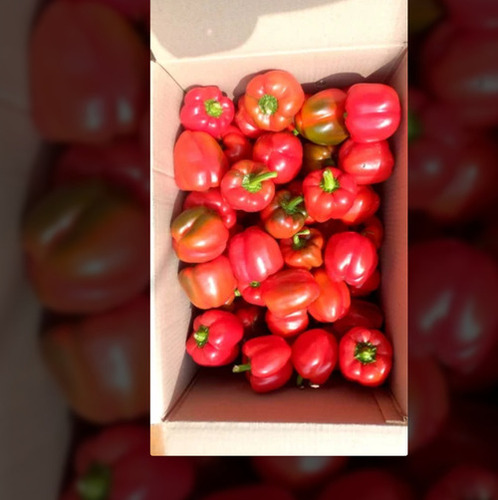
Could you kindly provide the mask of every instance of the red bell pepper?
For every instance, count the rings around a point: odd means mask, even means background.
[[[221,255],[225,250],[229,235],[229,232],[219,215],[214,211],[204,206],[196,206],[186,210],[177,216],[173,221],[171,227],[171,234],[173,241],[173,247],[179,259],[185,262],[192,263],[200,263],[209,261]]]
[[[361,227],[360,234],[370,239],[376,248],[379,249],[382,244],[384,236],[384,230],[383,225],[379,218],[375,216],[372,216],[362,222]]]
[[[240,283],[263,282],[269,276],[282,269],[284,264],[282,255],[277,242],[269,235],[264,231],[256,226],[252,226],[240,233],[232,237],[228,245],[228,252],[234,275]]]
[[[286,188],[294,197],[303,196],[304,196],[303,191],[303,181],[301,180],[295,180],[287,184]],[[307,216],[305,222],[306,225],[310,225],[315,223],[316,222],[307,212]]]
[[[345,223],[349,225],[358,225],[368,219],[376,213],[380,205],[380,196],[369,186],[359,186],[356,196],[351,207],[345,215],[340,219]]]
[[[305,142],[303,146],[303,157],[302,172],[306,175],[316,170],[321,170],[327,167],[336,166],[333,156],[337,147],[330,145],[319,145],[309,142]]]
[[[344,216],[352,206],[357,193],[357,185],[354,177],[336,168],[325,168],[325,169],[313,172],[307,175],[303,182],[303,187],[305,202],[305,207],[311,217],[318,222],[324,222],[331,218],[340,218]]]
[[[261,285],[263,301],[270,311],[278,316],[286,316],[295,312],[306,308],[317,299],[320,293],[320,289],[313,276],[310,272],[304,269],[286,269],[275,274],[266,279]]]
[[[239,99],[237,105],[237,110],[235,116],[235,122],[237,126],[243,134],[247,137],[254,139],[258,137],[265,132],[259,128],[251,117],[248,113],[245,103],[245,97],[243,94]]]
[[[330,376],[337,362],[338,356],[338,345],[335,336],[322,329],[318,328],[309,330],[301,334],[295,341],[292,346],[292,353],[291,357],[292,363],[299,375],[298,381],[298,385],[302,385],[302,380],[308,380],[312,386],[318,386],[324,384]]]
[[[251,160],[242,160],[232,165],[230,169],[224,176],[221,182],[221,192],[223,196],[234,209],[241,210],[248,212],[256,212],[261,210],[267,206],[273,198],[275,191],[275,186],[273,180],[278,174],[275,172],[270,172],[264,164],[258,163]]]
[[[222,178],[225,174],[228,168],[228,161],[221,147],[215,139],[206,132],[185,130],[187,131],[182,132],[175,144],[173,153],[174,165],[174,172],[176,184],[181,190],[190,191],[206,191],[211,188],[219,186]]]
[[[144,341],[144,333],[149,330],[150,305],[149,297],[140,296],[121,306],[102,313],[86,316],[64,316],[56,319],[42,329],[41,347],[45,363],[58,385],[71,409],[80,417],[90,422],[101,425],[144,417],[149,410],[149,343]],[[120,380],[119,384],[109,383],[114,380]]]
[[[275,184],[284,184],[289,182],[297,176],[301,168],[303,157],[303,147],[300,141],[296,136],[289,132],[278,132],[276,133],[266,133],[259,137],[254,145],[253,158],[256,162],[264,163],[270,171],[278,172],[278,176],[275,179]]]
[[[279,239],[290,238],[303,228],[307,215],[304,205],[304,198],[301,196],[293,197],[290,191],[286,190],[282,190],[276,193],[269,205],[260,212],[260,217],[267,232],[275,238]]]
[[[222,196],[220,190],[217,188],[213,188],[203,192],[193,191],[188,194],[183,204],[183,211],[198,206],[203,206],[218,213],[227,229],[231,229],[237,223],[237,216],[236,212]]]
[[[336,145],[342,143],[348,136],[348,132],[345,126],[344,118],[346,94],[343,90],[333,88],[321,91],[313,95],[306,100],[295,118],[296,127],[300,134],[313,143],[320,145]]]
[[[216,139],[221,139],[233,120],[235,112],[232,100],[225,96],[217,86],[207,86],[205,87],[195,87],[188,91],[185,96],[183,105],[180,111],[180,119],[181,123],[187,130],[207,132]]]
[[[150,274],[149,255],[149,216],[135,200],[128,200],[121,194],[115,192],[103,183],[95,181],[85,181],[80,184],[60,187],[46,194],[27,210],[22,226],[22,245],[25,255],[28,275],[37,296],[44,306],[57,312],[73,314],[87,314],[101,312],[118,306],[142,292],[147,286]]]
[[[234,313],[241,321],[244,329],[244,338],[250,338],[255,336],[260,333],[263,326],[264,309],[255,305],[251,305],[243,303],[239,303],[235,308]]]
[[[290,73],[280,70],[274,70],[256,76],[251,79],[247,85],[244,97],[244,102],[247,112],[255,123],[260,129],[274,132],[278,132],[287,128],[292,122],[296,114],[304,103],[304,92],[300,84]]]
[[[230,125],[222,137],[222,147],[230,165],[242,160],[252,159],[253,147],[251,143],[236,125]]]
[[[389,143],[385,140],[365,143],[356,142],[350,139],[343,143],[339,149],[338,158],[338,166],[346,172],[354,176],[358,185],[373,184],[383,182],[391,176],[394,165],[394,158],[389,147]]]
[[[292,366],[290,362],[291,352],[291,348],[283,338],[275,335],[252,338],[244,344],[242,348],[243,358],[243,364],[233,366],[233,373],[248,372],[248,377],[252,388],[257,392],[268,392],[279,388],[287,382],[292,374]]]
[[[335,322],[333,326],[334,332],[338,334],[340,338],[352,328],[358,326],[374,329],[381,329],[384,319],[381,309],[376,304],[359,299],[353,298],[351,301],[349,309],[345,316]]]
[[[355,232],[348,231],[333,235],[328,241],[326,247],[324,255],[324,260],[327,273],[333,282],[343,280],[349,285],[356,286],[360,286],[365,283],[377,267],[378,259],[376,248],[370,239]]]
[[[186,349],[188,353],[197,364],[204,366],[222,366],[233,362],[239,353],[239,342],[243,339],[244,330],[241,320],[234,314],[221,310],[209,310],[195,318],[193,325],[193,332],[189,337],[186,343]]]
[[[358,382],[363,385],[372,387],[381,385],[385,381],[391,370],[393,353],[391,344],[387,338],[378,330],[361,327],[354,327],[345,334],[341,339],[339,346],[339,365],[342,373],[345,378]]]
[[[297,268],[301,268],[309,270],[314,267],[319,267],[323,264],[322,252],[324,244],[324,239],[322,235],[317,229],[311,228],[305,228],[297,233],[291,238],[283,239],[279,241],[280,248],[282,253],[285,264],[290,267]]]
[[[380,282],[380,271],[377,269],[363,285],[357,287],[353,286],[349,286],[350,293],[352,297],[360,297],[367,296],[371,293],[379,288]]]
[[[138,200],[149,209],[150,203],[150,174],[149,170],[150,164],[147,152],[137,139],[122,139],[103,145],[93,145],[73,144],[66,148],[58,158],[54,167],[52,181],[55,186],[80,183],[87,179],[100,179],[111,187],[115,187],[133,195]]]
[[[53,1],[46,5],[36,21],[29,45],[30,88],[32,113],[37,129],[45,139],[55,142],[88,143],[105,143],[118,136],[128,135],[137,132],[140,120],[148,105],[149,59],[148,49],[144,41],[128,20],[114,10],[97,2],[85,2]]]
[[[191,302],[197,307],[201,309],[210,309],[220,307],[234,299],[237,283],[233,274],[228,258],[222,255],[208,262],[186,267],[181,270],[178,277],[180,284]]]
[[[238,286],[238,290],[243,299],[250,304],[261,306],[265,306],[261,294],[261,283],[258,281],[253,281],[249,283],[243,283],[239,282]]]
[[[95,500],[99,499],[118,500],[127,500],[168,498],[168,500],[185,500],[190,497],[194,489],[195,477],[194,461],[189,457],[155,457],[150,455],[150,431],[148,427],[136,425],[121,425],[105,428],[97,434],[87,438],[78,445],[74,459],[74,476],[68,489],[62,498],[66,500]]]
[[[363,143],[382,141],[392,136],[398,128],[401,118],[401,106],[397,92],[391,86],[377,83],[360,83],[352,86],[348,89],[345,105],[346,116],[345,123],[353,141]]]
[[[344,281],[332,281],[328,276],[324,268],[319,268],[312,273],[320,288],[320,295],[312,304],[308,306],[308,311],[312,317],[321,322],[334,322],[346,315],[350,306],[350,293],[348,288]]]
[[[274,314],[268,309],[265,315],[265,318],[267,326],[271,333],[284,337],[292,337],[306,330],[309,323],[309,317],[306,309],[302,309],[285,316],[278,316]]]

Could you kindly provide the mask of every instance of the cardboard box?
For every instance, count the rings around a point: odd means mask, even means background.
[[[406,0],[275,1],[271,2],[181,2],[153,0],[151,21],[152,77],[152,235],[151,424],[151,451],[153,455],[407,455],[407,142],[406,111],[407,107]],[[388,386],[372,390],[339,380],[317,391],[289,388],[267,395],[254,395],[244,377],[223,377],[215,370],[198,370],[186,354],[184,344],[191,317],[190,304],[176,280],[178,261],[171,247],[169,224],[179,210],[181,198],[174,181],[172,148],[179,129],[178,113],[185,90],[194,85],[218,84],[229,96],[240,95],[252,74],[271,69],[286,69],[311,91],[345,86],[362,81],[386,82],[396,88],[403,102],[404,120],[392,141],[396,162],[394,174],[384,186],[383,209],[386,236],[381,255],[382,281],[381,296],[386,317],[385,330],[393,342],[395,354],[393,371]]]

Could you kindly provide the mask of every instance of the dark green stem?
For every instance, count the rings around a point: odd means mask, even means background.
[[[293,248],[296,250],[301,248],[306,245],[306,241],[305,239],[301,239],[302,236],[307,236],[310,234],[310,230],[307,228],[297,233],[293,236]]]
[[[198,347],[201,348],[208,342],[209,330],[209,328],[203,325],[201,325],[201,326],[193,335],[193,336],[196,341]]]
[[[328,193],[332,193],[337,190],[340,186],[337,180],[333,175],[330,169],[326,168],[323,172],[322,176],[322,180],[320,186],[324,191]]]
[[[111,484],[111,472],[109,467],[98,463],[93,463],[88,470],[76,483],[76,487],[79,497],[83,500],[105,500],[108,498]]]
[[[245,363],[247,364],[235,365],[232,370],[234,374],[235,373],[239,373],[243,372],[250,371],[251,367],[251,364],[249,363]]]
[[[255,175],[253,174],[249,174],[245,176],[242,182],[242,187],[248,191],[252,193],[259,192],[262,188],[262,183],[267,180],[277,177],[278,173],[276,172],[266,172],[259,174]]]
[[[363,364],[368,364],[376,362],[376,357],[377,347],[369,342],[357,342],[355,350],[354,357]]]
[[[282,208],[289,214],[291,214],[295,213],[297,208],[300,204],[304,202],[304,197],[302,196],[298,196],[286,202],[281,203]]]
[[[209,99],[204,102],[205,110],[208,116],[215,117],[213,118],[218,118],[223,114],[223,110],[222,106],[217,100],[213,99]]]
[[[261,112],[267,115],[273,115],[277,111],[278,107],[278,100],[273,96],[269,94],[265,94],[259,99],[258,104]]]
[[[250,282],[250,287],[254,288],[258,288],[260,286],[260,282],[258,281],[254,281]]]

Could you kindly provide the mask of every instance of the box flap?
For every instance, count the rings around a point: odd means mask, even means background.
[[[249,2],[242,0],[222,0],[215,2],[204,0],[185,0],[181,2],[174,0],[161,1],[151,1],[151,49],[157,61],[164,66],[174,60],[197,57],[202,58],[214,55],[231,56],[243,54],[252,55],[283,51],[306,50],[373,45],[404,44],[407,39],[407,2],[402,0],[275,0],[271,2],[260,0]]]

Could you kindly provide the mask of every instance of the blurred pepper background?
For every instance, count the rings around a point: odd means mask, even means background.
[[[409,5],[410,91],[409,199],[410,217],[409,325],[410,339],[410,456],[395,458],[363,457],[150,457],[148,419],[149,333],[148,248],[149,147],[148,0],[53,0],[42,3],[33,21],[29,55],[31,110],[36,130],[46,142],[43,156],[49,163],[28,191],[21,230],[28,274],[35,293],[45,310],[40,327],[40,349],[46,366],[71,409],[72,437],[60,488],[61,500],[144,500],[313,499],[437,499],[498,498],[497,406],[498,362],[498,231],[496,221],[498,93],[498,4],[490,0],[411,0]],[[380,326],[379,311],[362,311],[360,299],[355,299],[359,316]],[[304,151],[314,161],[326,162],[330,152],[320,152],[320,158]],[[130,240],[129,233],[142,235]]]

